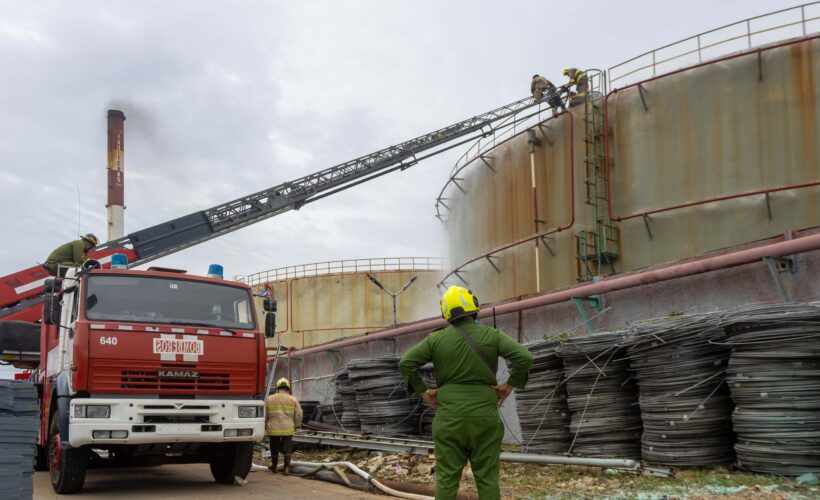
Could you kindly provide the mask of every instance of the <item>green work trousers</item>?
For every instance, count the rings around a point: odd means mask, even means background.
[[[485,417],[467,416],[461,417],[436,415],[433,424],[433,434],[435,445],[436,467],[436,500],[450,500],[456,498],[463,469],[469,459],[480,499],[485,500],[500,500],[499,465],[502,438],[505,432],[499,416]]]

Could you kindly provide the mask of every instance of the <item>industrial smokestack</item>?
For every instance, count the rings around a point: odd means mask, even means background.
[[[108,110],[107,114],[108,134],[108,161],[107,166],[108,174],[107,178],[108,190],[107,206],[108,216],[108,241],[123,237],[125,232],[124,227],[124,128],[125,114],[118,110]]]

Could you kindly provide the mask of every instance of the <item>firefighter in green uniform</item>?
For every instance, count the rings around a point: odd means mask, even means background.
[[[515,387],[523,388],[528,378],[533,356],[528,350],[501,331],[475,322],[479,308],[478,301],[470,291],[462,287],[451,286],[441,299],[441,315],[452,324],[448,327],[434,331],[404,355],[399,364],[402,375],[409,388],[437,408],[433,426],[436,462],[436,499],[455,499],[464,465],[470,461],[479,495],[482,500],[500,499],[499,459],[504,431],[498,408]],[[421,379],[419,368],[430,361],[434,364],[438,389],[428,389]],[[506,383],[499,385],[496,379],[497,365],[499,355],[508,361],[510,376]]]
[[[87,260],[87,253],[98,244],[98,238],[93,234],[89,233],[81,237],[81,239],[66,243],[60,246],[50,253],[44,264],[50,275],[57,276],[59,265],[66,266],[81,266],[84,261]],[[66,269],[60,269],[61,277],[65,275]]]

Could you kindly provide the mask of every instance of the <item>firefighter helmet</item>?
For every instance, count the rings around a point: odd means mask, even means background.
[[[441,309],[442,317],[448,321],[452,322],[462,317],[477,313],[479,310],[479,301],[471,291],[463,287],[455,286],[450,286],[443,295],[441,301]]]
[[[92,247],[90,248],[96,247],[98,243],[98,238],[94,235],[95,234],[89,233],[85,235],[80,238]]]
[[[284,377],[281,378],[276,381],[276,385],[277,389],[286,388],[289,392],[291,388],[290,383],[288,379]]]

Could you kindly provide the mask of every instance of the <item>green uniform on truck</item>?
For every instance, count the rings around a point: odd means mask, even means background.
[[[96,246],[98,242],[97,237],[90,233],[77,240],[66,243],[58,247],[49,254],[44,264],[50,275],[56,276],[58,272],[58,266],[81,266],[84,261],[87,260],[87,252]],[[65,275],[65,269],[63,269],[61,274]]]
[[[399,365],[404,380],[412,390],[437,406],[433,427],[436,462],[436,499],[455,499],[463,468],[469,459],[473,471],[479,495],[482,500],[500,499],[499,470],[499,458],[504,430],[497,407],[514,387],[523,388],[527,381],[533,356],[528,350],[501,331],[478,323],[474,320],[479,305],[470,291],[460,287],[452,287],[445,293],[442,303],[443,316],[455,325],[434,331],[404,355]],[[434,365],[438,390],[430,390],[423,384],[418,368],[431,361]],[[498,385],[496,378],[498,356],[508,360],[510,375],[506,384]],[[494,365],[492,371],[456,329],[462,328]]]

